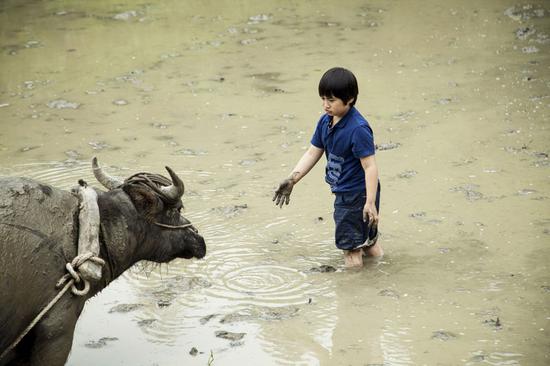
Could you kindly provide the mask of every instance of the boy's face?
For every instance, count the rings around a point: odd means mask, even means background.
[[[340,118],[344,116],[348,112],[351,107],[350,104],[353,100],[351,100],[346,103],[342,100],[336,97],[332,96],[322,96],[321,99],[323,108],[326,113],[331,116]]]

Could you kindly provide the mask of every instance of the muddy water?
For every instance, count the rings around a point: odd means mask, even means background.
[[[80,178],[93,181],[88,161],[95,154],[111,173],[123,177],[138,171],[162,172],[166,164],[175,169],[186,182],[186,216],[198,226],[208,242],[208,255],[203,261],[176,261],[164,266],[138,265],[89,302],[78,324],[68,365],[378,365],[542,365],[550,363],[550,281],[548,269],[550,230],[548,150],[550,101],[550,8],[548,2],[468,1],[449,3],[436,1],[240,2],[165,1],[161,3],[125,2],[3,1],[0,5],[0,174],[28,176],[68,189]],[[281,210],[271,206],[271,192],[305,150],[322,108],[315,90],[321,73],[338,64],[354,70],[361,85],[358,106],[375,130],[382,187],[381,240],[387,255],[380,261],[367,261],[361,271],[344,270],[342,255],[333,245],[332,197],[323,181],[323,164],[319,164],[294,190],[291,205]],[[332,266],[336,272],[318,271]]]

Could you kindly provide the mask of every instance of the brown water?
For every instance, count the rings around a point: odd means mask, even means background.
[[[168,164],[186,181],[186,214],[207,239],[208,256],[202,261],[175,261],[165,267],[139,265],[89,301],[78,324],[69,365],[550,365],[550,213],[549,126],[550,100],[550,4],[543,0],[526,3],[511,1],[252,1],[79,2],[6,0],[0,3],[0,174],[29,176],[66,189],[82,178],[93,182],[89,161],[95,154],[110,172],[123,178],[137,171],[162,172]],[[381,228],[385,258],[369,262],[360,270],[344,270],[342,255],[333,244],[332,197],[324,181],[321,163],[295,188],[291,205],[281,210],[271,204],[272,191],[305,150],[322,109],[315,89],[322,72],[338,64],[354,71],[360,83],[358,109],[369,119],[380,147],[377,156],[382,183]],[[235,342],[215,336],[217,331],[247,333]],[[324,264],[338,269],[330,274],[311,270]],[[127,304],[126,312],[110,311]]]

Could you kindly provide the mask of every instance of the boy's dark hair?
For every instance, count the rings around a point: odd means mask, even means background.
[[[324,73],[319,83],[319,96],[331,97],[332,96],[340,99],[346,104],[353,99],[350,106],[353,106],[357,100],[358,90],[358,84],[353,72],[341,67],[336,67],[330,69]]]

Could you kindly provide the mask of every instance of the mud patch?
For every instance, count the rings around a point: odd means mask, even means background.
[[[96,341],[90,341],[85,344],[85,347],[89,348],[98,349],[103,348],[109,344],[107,343],[113,342],[118,340],[118,338],[114,337],[103,337]]]
[[[128,313],[134,311],[143,307],[145,305],[141,304],[120,304],[113,307],[109,310],[109,313]]]

